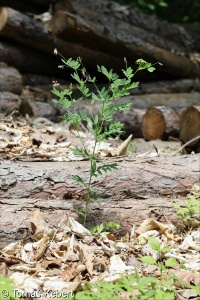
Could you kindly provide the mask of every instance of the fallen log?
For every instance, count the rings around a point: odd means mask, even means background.
[[[130,6],[121,5],[118,3],[109,0],[91,1],[93,0],[86,1],[88,2],[77,0],[70,1],[68,0],[58,0],[54,7],[55,12],[60,11],[67,11],[87,19],[88,20],[105,26],[105,30],[109,31],[109,26],[110,22],[112,23],[114,18],[118,23],[129,23],[129,29],[132,25],[138,28],[140,33],[145,32],[139,29],[143,29],[148,32],[149,37],[145,34],[145,39],[153,38],[154,40],[153,44],[160,43],[160,38],[163,42],[164,48],[167,49],[167,42],[169,42],[170,50],[174,52],[175,51],[182,51],[179,49],[190,52],[196,50],[198,53],[199,47],[199,36],[198,34],[194,36],[190,34],[191,30],[185,26],[180,25],[171,23],[165,20],[162,20],[156,17],[131,8]],[[196,32],[198,32],[198,24],[196,28],[197,28]],[[165,42],[164,43],[163,38],[166,38]],[[138,36],[137,32],[133,32],[137,34]]]
[[[23,83],[22,81],[22,77],[18,70],[12,67],[7,67],[9,66],[1,67],[0,65],[0,92],[4,92],[7,91],[16,94],[21,94],[22,90]]]
[[[192,156],[162,157],[143,159],[130,159],[127,157],[116,159],[106,160],[106,163],[115,162],[119,165],[119,170],[109,174],[103,175],[95,179],[93,183],[97,189],[101,197],[101,201],[95,201],[90,204],[87,225],[88,227],[108,221],[113,220],[121,224],[120,234],[124,234],[131,231],[133,225],[139,223],[154,213],[160,215],[160,219],[166,222],[166,218],[170,221],[175,221],[174,214],[172,208],[172,202],[181,202],[183,198],[179,198],[178,195],[186,196],[194,184],[199,182],[199,155],[190,155]],[[0,161],[0,183],[1,215],[0,248],[11,242],[17,237],[17,231],[19,227],[26,227],[31,212],[37,208],[40,208],[46,219],[54,224],[59,222],[63,215],[67,214],[82,222],[76,211],[78,207],[84,209],[85,204],[83,199],[85,192],[81,186],[75,184],[70,176],[77,173],[86,180],[88,177],[88,171],[89,165],[88,161],[60,163],[40,162],[19,163],[6,161]]]
[[[56,57],[50,54],[45,54],[42,52],[20,44],[16,42],[12,42],[7,40],[0,40],[0,61],[4,62],[10,66],[17,68],[20,72],[27,73],[34,73],[44,75],[54,75],[60,77],[64,76],[63,74],[63,70],[58,69],[59,62]]]
[[[123,59],[125,53],[129,62],[142,56],[145,59],[152,61],[159,61],[165,65],[165,68],[157,68],[158,70],[157,74],[155,73],[146,75],[146,73],[140,72],[138,77],[148,80],[153,80],[159,76],[164,77],[164,73],[180,77],[193,77],[198,76],[199,72],[198,65],[192,62],[187,58],[173,54],[170,52],[154,46],[142,41],[138,42],[137,38],[134,42],[134,38],[129,44],[124,37],[119,38],[115,36],[115,31],[112,27],[113,32],[106,36],[101,25],[99,32],[95,30],[95,35],[102,41],[102,46],[101,50],[94,48],[90,49],[91,45],[87,43],[87,47],[79,43],[64,41],[58,38],[54,37],[50,34],[46,25],[10,8],[4,8],[6,7],[0,9],[0,35],[13,40],[50,54],[53,53],[53,48],[58,48],[66,58],[70,57],[75,58],[79,56],[83,57],[83,62],[85,66],[96,70],[96,64],[102,64],[109,68],[113,68],[118,70],[124,67],[124,63]],[[91,29],[96,28],[96,24],[91,24]]]
[[[184,108],[188,105],[198,103],[199,99],[199,93],[194,93],[190,94],[161,94],[141,95],[124,97],[120,102],[123,103],[128,102],[132,103],[132,107],[130,110],[119,113],[114,116],[114,120],[122,122],[124,125],[125,134],[123,138],[127,138],[132,133],[134,138],[139,138],[143,137],[141,128],[142,124],[142,119],[148,108],[153,107],[159,109],[164,116],[165,122],[165,128],[164,139],[166,139],[170,136],[175,137],[179,137],[179,117]],[[48,90],[38,89],[29,89],[23,92],[21,99],[21,104],[18,111],[24,116],[28,113],[31,117],[47,117],[54,122],[59,120],[59,116],[64,115],[67,111],[61,106],[48,99],[53,97],[50,93],[50,86]],[[99,108],[98,102],[82,100],[77,105],[77,113],[81,110],[89,113],[92,108],[93,114],[98,114]],[[157,106],[160,102],[164,106]],[[179,108],[175,107],[179,105]]]
[[[140,86],[136,89],[131,90],[131,94],[150,94],[155,93],[153,94],[178,93],[187,93],[200,91],[200,81],[197,77],[197,79],[182,79],[170,81],[166,80],[153,82],[140,82]],[[187,105],[187,103],[184,104]]]
[[[10,92],[0,92],[0,113],[5,113],[3,114],[7,115],[11,114],[14,111],[19,111],[19,108],[22,101],[21,100],[19,95],[14,94]]]
[[[42,23],[30,17],[11,8],[4,7],[0,9],[0,35],[15,41],[45,52],[52,54],[54,47],[54,41],[52,35],[48,33],[48,28]]]
[[[46,53],[49,55],[53,54],[53,50],[57,48],[61,49],[63,55],[67,58],[71,57],[75,59],[80,56],[83,57],[83,62],[86,67],[96,70],[97,63],[105,65],[109,68],[119,68],[124,66],[123,59],[115,58],[108,54],[97,51],[92,50],[77,43],[67,42],[53,36],[48,30],[47,26],[41,22],[33,19],[26,15],[12,9],[4,7],[0,9],[0,35],[15,41],[24,45],[28,46]],[[148,78],[153,80],[154,76],[149,75]],[[60,70],[61,74],[63,74],[64,70]],[[61,75],[66,77],[66,70],[64,75]],[[50,71],[47,66],[46,64],[46,69]],[[58,64],[56,65],[60,64],[60,60]]]
[[[91,17],[75,15],[66,11],[60,10],[55,12],[49,24],[51,31],[57,36],[65,40],[69,40],[81,43],[86,46],[90,45],[92,47],[99,50],[110,51],[114,54],[114,46],[112,46],[111,42],[121,41],[125,42],[125,40],[123,41],[121,36],[123,33],[123,38],[130,42],[133,41],[133,37],[141,41],[145,41],[158,47],[168,50],[175,48],[179,52],[185,49],[173,42],[165,40],[162,37],[150,32],[132,25],[130,23],[117,20],[117,18],[110,17],[113,19],[112,25],[116,27],[114,31],[109,29],[106,35],[105,26],[107,23],[108,19],[103,16],[99,25],[98,22],[90,21]],[[118,55],[118,49],[117,54],[115,48],[115,55]],[[79,11],[76,13],[79,14]]]
[[[125,55],[129,62],[130,61],[135,60],[142,57],[148,61],[159,61],[165,66],[164,68],[158,67],[158,70],[176,77],[182,78],[187,77],[197,77],[200,73],[198,64],[193,62],[186,57],[172,53],[173,46],[165,47],[160,44],[156,44],[154,36],[149,41],[149,29],[145,34],[138,33],[139,29],[130,26],[130,23],[124,23],[123,27],[120,22],[112,15],[101,15],[101,18],[97,17],[97,13],[87,15],[87,12],[84,16],[88,4],[84,5],[79,2],[74,1],[71,4],[74,10],[72,14],[65,11],[57,11],[50,23],[50,27],[54,34],[66,39],[78,40],[88,47],[89,46],[102,51],[109,51],[113,56],[117,56],[123,58]],[[161,42],[161,37],[155,39]]]

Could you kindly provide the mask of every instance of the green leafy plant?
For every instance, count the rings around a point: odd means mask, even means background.
[[[108,221],[110,222],[102,223],[100,224],[91,228],[91,232],[94,234],[98,234],[98,235],[102,233],[109,234],[111,229],[119,229],[120,227],[120,225],[114,221]]]
[[[16,295],[15,294],[14,289],[15,291],[15,287],[11,285],[12,279],[8,278],[4,278],[0,273],[0,299],[11,300],[22,300],[24,299],[20,298]]]
[[[173,208],[174,208],[178,217],[180,217],[183,223],[186,230],[190,229],[191,228],[195,225],[196,227],[200,225],[200,201],[198,201],[194,195],[192,196],[191,196],[184,202],[183,206],[181,206],[176,203],[173,204]]]
[[[124,293],[128,291],[129,299],[140,300],[176,300],[175,289],[176,288],[172,285],[177,281],[181,286],[182,284],[181,280],[176,277],[173,273],[167,269],[177,264],[176,260],[174,258],[170,258],[163,262],[162,259],[162,255],[163,253],[171,251],[169,247],[162,247],[158,239],[153,237],[149,237],[148,242],[152,249],[158,252],[160,257],[158,262],[151,256],[146,256],[139,258],[142,262],[150,264],[157,266],[160,271],[160,277],[145,276],[141,277],[137,269],[135,267],[135,274],[127,276],[127,277],[123,275],[116,283],[109,283],[105,282],[91,283],[87,284],[84,290],[80,291],[75,294],[75,300],[82,300],[113,299],[120,300]],[[167,274],[168,279],[164,279],[164,274]]]
[[[155,288],[154,290],[155,294],[154,295],[155,299],[175,299],[175,288],[173,287],[173,283],[177,282],[181,285],[183,284],[182,283],[180,279],[172,272],[167,269],[174,266],[178,263],[174,257],[167,259],[164,263],[162,257],[163,257],[163,253],[172,251],[171,250],[171,249],[167,247],[162,247],[160,241],[154,237],[149,237],[148,240],[150,247],[158,253],[159,260],[157,261],[151,256],[145,256],[138,259],[145,263],[151,264],[157,266],[160,272],[160,283],[156,282],[157,286],[156,287],[154,282],[154,286]],[[163,278],[163,273],[167,274],[168,279],[167,280]]]
[[[92,78],[83,65],[80,57],[75,60],[71,58],[66,60],[55,48],[54,54],[60,54],[63,65],[59,66],[62,68],[67,67],[73,70],[71,77],[75,80],[77,89],[81,92],[83,97],[78,99],[73,98],[73,93],[72,88],[64,89],[56,82],[54,82],[52,91],[59,99],[54,101],[65,107],[67,114],[62,118],[66,121],[71,123],[78,131],[78,135],[82,144],[82,149],[76,148],[72,150],[75,155],[81,155],[85,158],[90,161],[90,166],[89,177],[87,181],[82,178],[78,175],[73,175],[72,178],[75,182],[82,185],[87,192],[84,197],[85,199],[85,211],[79,209],[78,212],[83,218],[83,224],[85,225],[88,213],[88,208],[91,201],[99,199],[99,195],[93,186],[93,179],[98,176],[117,169],[118,167],[116,163],[108,164],[101,164],[96,154],[96,150],[98,149],[99,143],[111,136],[118,135],[123,133],[123,124],[119,122],[113,122],[113,117],[115,113],[130,109],[131,105],[130,103],[120,104],[118,101],[121,97],[129,95],[131,89],[138,87],[139,82],[133,82],[132,78],[138,71],[146,69],[151,73],[155,70],[154,66],[142,59],[136,60],[137,67],[136,71],[133,71],[132,67],[128,67],[126,59],[125,58],[126,67],[123,71],[123,78],[120,78],[119,75],[112,70],[108,70],[103,66],[97,66],[97,70],[107,78],[109,84],[107,88],[99,89],[96,83],[96,77]],[[94,115],[92,109],[89,114],[82,110],[77,113],[75,108],[79,101],[80,101],[84,98],[87,99],[92,99],[100,104],[99,113]],[[89,153],[82,139],[78,128],[82,122],[85,122],[88,130],[94,137],[94,143],[93,152]],[[88,85],[92,83],[94,86],[97,93],[90,92]]]

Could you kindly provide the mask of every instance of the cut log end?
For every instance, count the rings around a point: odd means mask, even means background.
[[[155,108],[152,108],[148,110],[143,117],[142,122],[142,131],[143,137],[147,140],[152,140],[161,139],[164,134],[165,130],[165,119],[161,111]]]
[[[181,115],[179,125],[180,139],[185,143],[186,143],[191,140],[200,135],[200,106],[191,106],[184,110]],[[189,144],[189,147],[193,149],[199,148],[200,144],[199,138]]]

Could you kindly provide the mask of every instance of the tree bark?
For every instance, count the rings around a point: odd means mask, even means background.
[[[171,49],[168,49],[172,51],[177,51],[177,46],[184,51],[198,51],[199,47],[199,35],[197,35],[198,48],[195,48],[196,42],[194,38],[188,31],[185,26],[174,24],[156,17],[131,8],[130,6],[125,6],[109,0],[103,0],[95,1],[89,0],[86,2],[82,0],[75,0],[71,1],[67,0],[59,0],[55,5],[54,9],[56,11],[60,10],[64,11],[64,10],[82,17],[93,22],[97,22],[106,27],[116,19],[120,23],[127,23],[134,26],[139,29],[138,33],[139,32],[142,33],[141,28],[148,32],[150,36],[154,37],[154,43],[161,43],[158,40],[166,38],[165,42],[165,46],[163,48],[167,49],[167,41],[173,43],[174,43]],[[146,34],[144,38],[148,38]]]
[[[73,14],[63,11],[57,11],[50,24],[54,34],[66,39],[79,40],[85,45],[95,48],[102,51],[109,51],[114,56],[119,56],[122,60],[125,55],[129,62],[134,59],[143,58],[149,61],[159,61],[166,67],[162,68],[158,66],[157,68],[161,73],[163,72],[171,75],[175,77],[195,77],[199,75],[199,67],[197,63],[194,63],[186,57],[171,53],[175,46],[170,45],[166,46],[160,44],[162,40],[161,36],[155,38],[154,33],[150,39],[149,29],[142,34],[140,29],[130,25],[130,23],[121,22],[111,15],[101,15],[101,17],[97,16],[97,11],[93,15],[90,7],[90,14],[87,14],[87,4],[79,4],[74,0],[71,4],[73,8]]]
[[[12,9],[4,7],[0,9],[0,35],[20,43],[22,44],[47,53],[49,55],[53,54],[53,49],[58,48],[62,50],[62,55],[67,58],[71,57],[75,59],[80,56],[83,57],[83,61],[84,65],[91,69],[96,70],[97,63],[106,65],[109,68],[118,68],[123,66],[123,60],[113,57],[107,53],[103,53],[99,51],[95,51],[76,43],[64,41],[58,38],[52,36],[52,35],[48,30],[47,26],[40,22],[31,18],[28,16]],[[150,75],[149,78],[155,78]]]
[[[0,35],[15,41],[45,52],[52,54],[54,47],[54,41],[52,35],[48,33],[48,28],[42,23],[33,19],[28,16],[10,8],[4,7],[0,9]]]
[[[141,82],[139,88],[131,90],[131,94],[153,94],[151,93],[157,94],[184,93],[188,93],[200,91],[200,81],[197,77],[197,79],[185,79],[173,80],[169,81],[167,80],[163,81],[151,82]],[[187,102],[184,104],[187,105]]]
[[[177,195],[187,196],[189,190],[194,184],[199,182],[199,155],[191,156],[167,157],[160,157],[148,159],[131,159],[127,157],[123,158],[106,160],[105,163],[111,163],[116,162],[119,166],[119,170],[109,174],[103,175],[95,179],[93,183],[101,197],[100,201],[92,202],[89,207],[88,221],[87,225],[89,226],[112,220],[121,224],[121,234],[131,230],[132,226],[150,216],[152,212],[160,214],[162,221],[166,218],[172,221],[174,217],[172,206],[173,201],[181,203]],[[80,221],[76,213],[76,209],[80,206],[83,210],[85,205],[84,198],[85,191],[82,186],[76,185],[70,176],[77,173],[86,180],[88,179],[89,161],[60,163],[44,162],[20,163],[0,161],[1,188],[0,192],[1,206],[1,229],[0,234],[1,240],[0,247],[4,246],[9,242],[14,241],[17,229],[20,227],[26,227],[30,214],[35,208],[40,208],[49,221],[57,224],[66,213]]]
[[[173,54],[169,51],[154,46],[142,40],[139,41],[133,37],[127,40],[123,35],[117,36],[115,27],[110,28],[109,35],[104,33],[104,28],[102,25],[98,25],[98,29],[95,23],[90,22],[90,26],[86,23],[89,28],[89,38],[87,46],[72,41],[64,41],[58,38],[52,36],[49,32],[47,26],[42,23],[12,9],[3,7],[0,12],[1,21],[0,22],[0,35],[16,41],[47,53],[49,54],[53,53],[53,49],[57,47],[67,59],[69,57],[76,58],[81,55],[85,66],[96,70],[96,63],[106,65],[107,68],[115,68],[117,71],[124,67],[124,63],[123,59],[125,55],[128,61],[142,57],[153,62],[155,61],[159,61],[165,65],[165,68],[157,67],[158,73],[148,74],[148,80],[152,80],[161,76],[161,78],[165,78],[165,74],[169,74],[175,77],[194,77],[199,75],[199,69],[198,65],[189,60],[187,57],[180,56]],[[94,47],[90,44],[91,36],[91,32],[97,40]],[[146,72],[140,72],[139,78],[147,78]],[[85,27],[81,28],[84,37]],[[71,15],[74,20],[76,15]],[[97,48],[101,45],[100,49]]]
[[[119,41],[131,43],[131,41],[133,42],[137,40],[144,41],[160,48],[165,49],[169,51],[173,48],[175,50],[180,52],[184,51],[184,47],[171,41],[165,39],[161,36],[132,25],[130,23],[117,20],[117,18],[110,16],[113,28],[109,28],[108,32],[106,33],[105,27],[108,22],[108,17],[106,18],[104,14],[102,17],[101,22],[98,22],[99,18],[96,23],[91,17],[92,11],[88,18],[83,14],[79,15],[79,11],[76,11],[76,14],[70,13],[66,11],[60,10],[55,12],[50,22],[50,28],[54,34],[62,39],[67,40],[71,40],[76,42],[80,42],[87,46],[89,45],[94,48],[105,51],[111,51],[117,55],[116,50],[111,43]],[[110,45],[112,47],[110,50]],[[85,5],[84,8],[81,9],[85,9]]]
[[[23,83],[22,81],[22,77],[18,70],[12,67],[0,67],[0,92],[5,91],[7,91],[16,94],[21,94],[22,90]]]
[[[7,115],[11,114],[14,111],[19,111],[20,103],[21,105],[21,100],[19,96],[15,94],[8,92],[0,92],[0,113],[5,113],[3,114]]]
[[[63,70],[58,69],[59,60],[56,59],[56,57],[50,54],[45,54],[42,52],[20,44],[16,42],[12,42],[7,40],[2,40],[0,43],[0,61],[6,62],[7,64],[16,68],[21,72],[26,73],[33,73],[47,75],[52,75],[60,77],[64,76],[63,74]]]

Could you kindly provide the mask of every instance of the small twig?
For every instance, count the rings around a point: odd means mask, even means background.
[[[186,146],[195,141],[199,139],[200,139],[200,135],[197,136],[189,141],[187,142],[178,149],[178,150],[171,154],[173,156],[174,156],[184,149]]]
[[[0,119],[0,121],[4,121],[8,119],[9,117],[18,112],[16,109],[14,111],[9,114],[9,115],[4,118]]]

